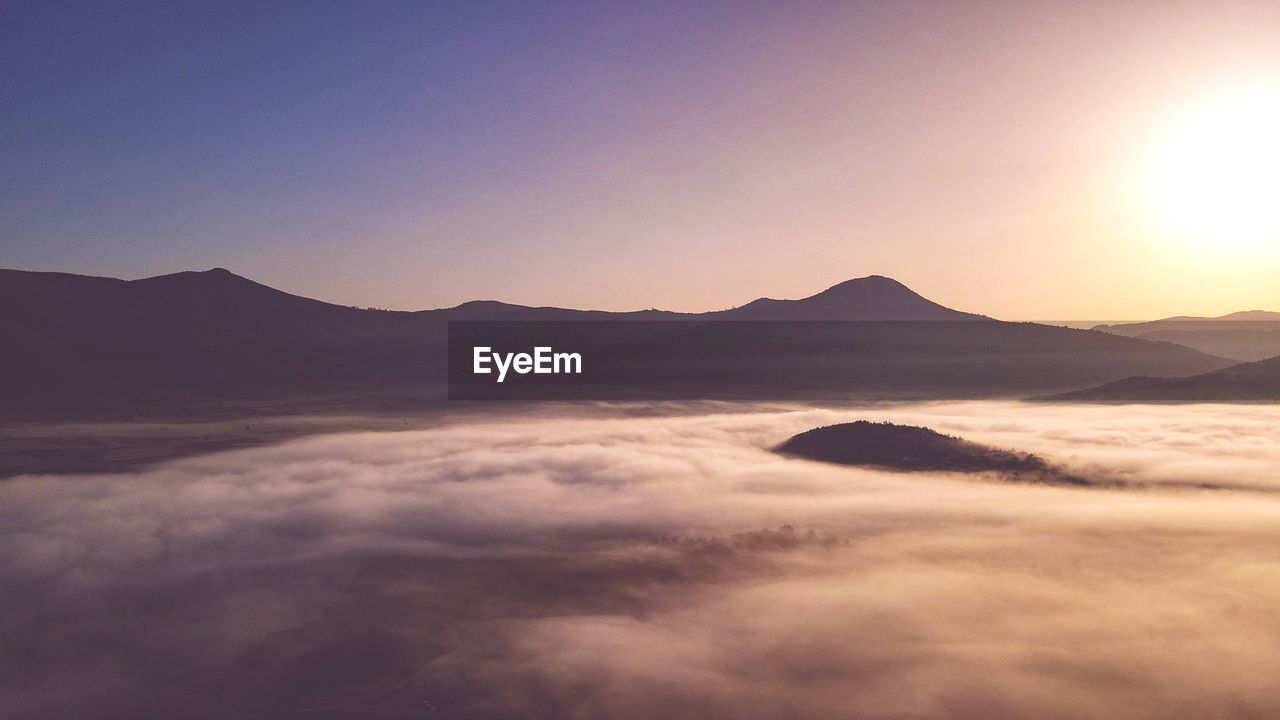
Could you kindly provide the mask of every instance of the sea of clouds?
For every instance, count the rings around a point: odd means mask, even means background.
[[[499,416],[480,414],[431,430],[329,435],[181,460],[133,474],[22,477],[0,482],[0,718],[234,718],[289,717],[894,719],[907,718],[1280,718],[1280,408],[1273,406],[1069,406],[974,402],[834,409],[709,406],[658,414],[561,410]],[[1019,485],[994,478],[902,473],[834,466],[778,456],[769,449],[801,430],[857,418],[918,424],[994,446],[1031,452],[1125,489]]]

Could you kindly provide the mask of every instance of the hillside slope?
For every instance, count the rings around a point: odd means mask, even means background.
[[[1180,378],[1132,377],[1097,387],[1040,398],[1049,401],[1086,402],[1280,402],[1280,356],[1264,360],[1241,364],[1216,371]]]

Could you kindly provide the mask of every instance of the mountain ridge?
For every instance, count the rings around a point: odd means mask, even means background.
[[[523,312],[531,312],[543,315],[559,313],[616,319],[745,319],[777,320],[792,319],[817,320],[992,320],[987,316],[955,310],[925,298],[898,281],[888,277],[874,274],[843,281],[812,295],[796,299],[779,299],[761,297],[738,306],[721,310],[684,312],[656,309],[625,311],[609,311],[565,308],[554,306],[531,306],[495,300],[472,300],[451,307],[415,312],[436,313],[460,312],[470,315],[488,312],[503,316]]]
[[[613,311],[527,305],[491,299],[469,300],[450,307],[413,310],[377,310],[381,312],[417,314],[456,314],[483,319],[504,319],[513,314],[559,315],[615,319],[763,319],[850,320],[992,320],[987,316],[955,310],[925,298],[898,281],[885,276],[872,274],[843,281],[812,295],[795,299],[758,298],[730,309],[688,312],[653,309],[626,311]],[[24,276],[54,279],[59,283],[92,282],[107,286],[188,288],[195,285],[206,291],[224,290],[236,287],[252,292],[293,298],[336,308],[367,310],[374,309],[344,305],[286,292],[253,280],[222,267],[201,271],[181,271],[131,280],[71,273],[0,268],[0,280],[11,282]],[[843,306],[852,306],[851,311],[841,312]]]
[[[0,414],[58,416],[124,407],[172,406],[180,418],[197,402],[315,401],[328,397],[333,407],[363,407],[374,399],[398,406],[417,398],[443,399],[449,320],[603,320],[607,321],[850,320],[846,329],[815,326],[796,335],[800,343],[762,362],[785,374],[825,366],[812,380],[835,397],[926,397],[1014,396],[1061,391],[1140,374],[1176,377],[1225,367],[1229,361],[1175,345],[1028,323],[1008,323],[946,308],[883,276],[856,278],[800,300],[761,299],[730,310],[694,314],[646,309],[629,313],[532,307],[482,300],[436,310],[411,311],[360,309],[293,295],[219,268],[132,280],[0,269],[0,338],[12,351],[0,355]],[[754,353],[747,347],[716,348],[722,357],[751,361]],[[704,379],[710,388],[725,379],[713,372]],[[764,339],[745,333],[743,341],[755,348]]]

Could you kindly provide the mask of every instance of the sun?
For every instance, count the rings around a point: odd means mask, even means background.
[[[1221,254],[1250,256],[1280,254],[1280,85],[1225,91],[1211,94],[1181,113],[1153,141],[1146,164],[1147,204],[1164,234]]]

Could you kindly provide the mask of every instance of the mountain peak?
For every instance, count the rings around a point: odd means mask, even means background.
[[[988,320],[984,316],[953,310],[925,298],[895,279],[880,275],[869,275],[842,282],[814,295],[796,300],[760,299],[720,314],[735,319],[890,321],[931,321]]]
[[[850,279],[837,284],[830,289],[847,286],[860,285],[889,285],[901,287],[907,287],[900,282],[890,277],[876,274],[869,275]]]
[[[259,283],[234,273],[222,267],[216,267],[207,270],[199,271],[189,270],[154,276],[130,281],[134,286],[175,287],[192,289],[227,288],[243,288],[252,286],[267,288]]]
[[[902,283],[892,278],[880,275],[868,275],[868,276],[847,280],[833,286],[813,297],[829,294],[843,295],[856,294],[868,295],[875,294],[906,294],[918,297],[920,296]]]

